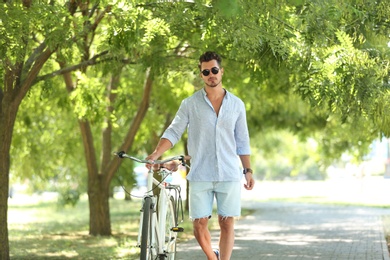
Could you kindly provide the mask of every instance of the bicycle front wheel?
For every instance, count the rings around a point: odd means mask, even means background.
[[[164,249],[165,247],[166,256],[160,258],[160,260],[174,260],[176,256],[176,248],[177,236],[177,232],[174,232],[172,228],[176,227],[175,206],[174,198],[171,195],[168,202],[168,205],[165,224],[165,244]]]
[[[151,197],[145,197],[144,200],[143,209],[142,207],[143,213],[142,229],[141,236],[141,247],[140,260],[148,260],[153,259],[152,237],[151,232],[153,232],[151,224],[152,218],[152,209],[153,205]]]

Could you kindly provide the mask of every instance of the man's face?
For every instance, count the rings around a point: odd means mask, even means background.
[[[212,60],[210,61],[201,63],[201,77],[207,86],[212,87],[216,87],[221,84],[222,80],[223,70],[223,68],[220,68],[217,61],[216,60]]]

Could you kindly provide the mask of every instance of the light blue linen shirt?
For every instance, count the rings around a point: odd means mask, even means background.
[[[174,145],[179,141],[186,128],[188,128],[188,151],[191,158],[191,169],[187,177],[188,181],[240,181],[243,175],[240,169],[239,158],[237,155],[250,155],[249,135],[246,118],[246,112],[244,103],[237,97],[231,93],[226,91],[218,116],[214,110],[205,90],[203,89],[196,92],[191,96],[183,100],[179,109],[173,121],[163,134],[162,138],[166,138]]]

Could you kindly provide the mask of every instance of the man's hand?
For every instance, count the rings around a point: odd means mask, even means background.
[[[153,154],[151,154],[144,159],[147,160],[151,162],[152,163],[158,159],[158,156],[152,153]],[[146,164],[146,167],[150,170],[152,167],[153,165],[153,170],[158,170],[155,168],[159,168],[159,165],[151,164]]]
[[[172,161],[167,163],[161,164],[153,164],[153,162],[157,160],[159,158],[157,155],[151,154],[144,159],[147,160],[151,163],[146,164],[146,167],[150,170],[151,168],[155,171],[159,170],[161,168],[165,168],[170,171],[176,171],[178,170],[179,162],[177,161]]]
[[[244,184],[245,189],[250,190],[252,190],[254,186],[255,182],[253,176],[254,175],[250,172],[249,172],[245,174],[246,184]]]

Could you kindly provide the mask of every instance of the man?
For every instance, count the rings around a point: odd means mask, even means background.
[[[224,260],[230,259],[234,243],[234,218],[240,216],[241,210],[241,180],[244,172],[246,182],[244,186],[248,191],[254,188],[254,182],[250,162],[250,152],[249,137],[246,119],[246,112],[244,104],[240,99],[224,89],[222,85],[223,70],[221,57],[214,52],[205,52],[199,60],[200,75],[205,84],[204,88],[198,91],[183,101],[171,125],[167,128],[153,153],[148,156],[148,160],[156,160],[166,151],[179,141],[184,131],[188,128],[188,151],[191,158],[191,169],[187,177],[189,184],[189,193],[190,217],[193,221],[194,234],[199,244],[209,260],[219,259]],[[211,243],[211,237],[208,227],[208,221],[211,217],[214,197],[217,203],[220,231],[219,250],[213,250]],[[240,170],[239,157],[244,171]]]

